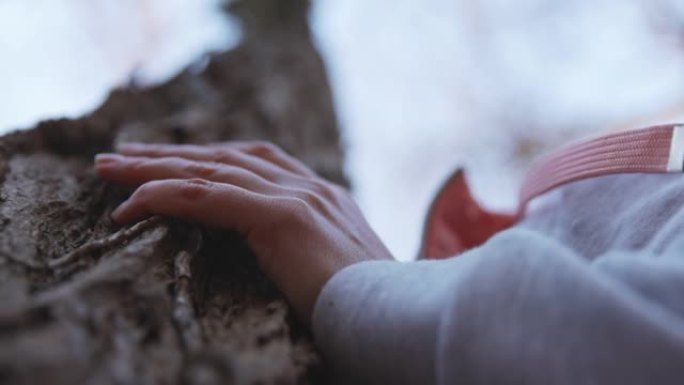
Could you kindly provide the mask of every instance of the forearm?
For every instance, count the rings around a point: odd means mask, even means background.
[[[603,383],[639,383],[651,379],[664,384],[675,375],[684,375],[676,362],[684,359],[683,319],[665,310],[657,298],[646,299],[624,282],[558,244],[527,231],[516,231],[497,237],[483,247],[448,261],[424,262],[402,265],[394,263],[366,263],[343,270],[325,286],[316,308],[314,326],[320,346],[337,373],[355,383],[400,384],[459,383],[478,384],[501,383],[550,384]],[[654,283],[665,284],[664,280],[654,276]]]
[[[435,383],[435,359],[438,325],[453,284],[448,274],[455,270],[445,270],[443,266],[460,262],[452,261],[405,263],[385,261],[381,262],[364,262],[353,265],[336,274],[324,288],[316,305],[313,321],[314,332],[318,343],[333,369],[350,383],[407,384],[426,384]]]

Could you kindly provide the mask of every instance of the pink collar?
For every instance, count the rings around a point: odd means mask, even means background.
[[[523,184],[517,213],[496,213],[483,209],[472,196],[466,182],[464,173],[460,170],[453,174],[442,187],[431,205],[425,224],[419,258],[437,259],[452,256],[479,245],[495,234],[513,225],[524,216],[527,207],[531,200],[559,186],[583,179],[618,173],[663,173],[684,171],[684,125],[664,125],[641,129],[615,133],[588,140],[581,141],[562,148],[535,162],[529,170]]]
[[[684,171],[684,125],[664,125],[641,129],[615,133],[569,145],[535,162],[529,170],[522,187],[520,198],[520,211],[522,214],[530,200],[561,185],[588,178],[617,173],[660,173]]]

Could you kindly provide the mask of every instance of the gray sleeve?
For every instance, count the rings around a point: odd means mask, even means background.
[[[324,288],[317,302],[313,323],[317,342],[336,374],[348,383],[405,384],[610,384],[659,384],[680,383],[684,376],[684,324],[681,304],[684,298],[684,270],[680,258],[643,259],[640,255],[613,256],[600,263],[590,263],[564,247],[530,231],[516,229],[505,232],[482,247],[450,260],[404,264],[396,262],[367,262],[351,266],[336,274]],[[638,260],[640,274],[625,273],[634,262]]]

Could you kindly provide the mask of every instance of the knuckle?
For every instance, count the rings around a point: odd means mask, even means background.
[[[181,182],[178,188],[178,192],[181,197],[190,200],[196,200],[201,199],[205,197],[210,193],[212,184],[210,182],[200,178],[195,178],[187,180]]]
[[[127,162],[127,166],[130,171],[133,172],[137,172],[142,171],[147,167],[147,163],[144,159],[136,158],[129,158]]]
[[[231,157],[227,150],[223,148],[215,148],[210,150],[210,158],[213,162],[220,163],[230,163],[231,159]]]
[[[294,221],[299,223],[304,222],[309,222],[314,214],[314,210],[310,203],[303,199],[295,197],[285,198],[284,204],[282,205],[284,213],[285,219],[288,221]]]
[[[301,198],[301,199],[308,203],[316,203],[319,199],[319,198],[316,192],[309,190],[303,190],[298,194]]]
[[[333,201],[338,193],[338,191],[335,186],[322,180],[311,178],[307,184],[307,188],[319,196],[327,200]]]
[[[315,188],[316,186],[316,191],[320,194],[328,198],[332,198],[334,196],[335,192],[334,187],[329,184],[325,182],[320,180],[316,180],[314,183]]]
[[[156,181],[152,181],[144,184],[139,187],[133,194],[132,199],[137,201],[144,202],[150,200],[154,196],[158,186],[160,182]]]
[[[282,150],[274,144],[270,142],[266,141],[257,141],[252,144],[252,151],[256,152],[263,155],[271,155],[280,154]]]
[[[220,164],[217,170],[220,169],[222,175],[232,181],[239,180],[246,180],[252,177],[253,174],[249,171],[241,167],[228,164]]]
[[[306,203],[309,209],[319,211],[324,211],[326,206],[326,198],[322,197],[320,193],[306,189],[297,192],[297,197],[301,200]]]
[[[190,162],[184,166],[185,170],[189,175],[193,175],[202,178],[209,178],[213,176],[217,173],[218,169],[217,165],[209,163],[199,162]]]

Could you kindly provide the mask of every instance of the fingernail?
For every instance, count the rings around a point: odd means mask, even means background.
[[[126,202],[121,203],[116,209],[111,212],[111,217],[115,222],[120,223],[121,216],[124,210],[124,205],[125,207]]]
[[[107,153],[105,154],[97,154],[95,158],[95,160],[96,164],[100,165],[116,163],[122,161],[124,157],[118,154],[115,154]]]

